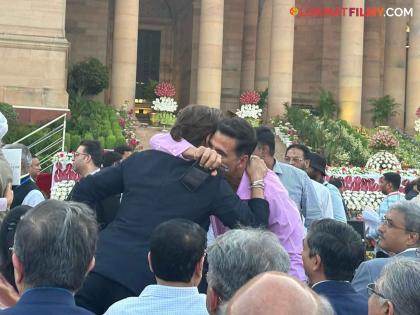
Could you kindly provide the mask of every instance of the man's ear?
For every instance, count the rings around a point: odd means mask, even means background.
[[[213,288],[209,287],[208,286],[207,293],[207,309],[210,315],[211,314],[216,314],[221,299],[217,293]]]
[[[14,275],[16,286],[19,288],[23,286],[24,270],[23,266],[21,262],[15,253],[13,253],[12,258],[12,262],[14,269]]]
[[[88,273],[95,267],[96,261],[95,257],[92,257],[92,258],[88,266],[88,268],[87,273]]]
[[[321,257],[318,255],[314,255],[311,259],[313,264],[312,267],[312,271],[316,272],[323,271],[323,267]]]
[[[420,233],[414,232],[408,232],[407,246],[410,247],[412,247],[419,243]]]
[[[305,165],[305,169],[308,169],[310,166],[310,160],[309,159],[305,159],[304,161]]]
[[[246,168],[250,157],[247,155],[242,155],[240,158],[239,162],[240,166],[240,167],[245,168]]]
[[[152,265],[151,257],[151,253],[149,250],[148,255],[148,260],[149,268],[152,273],[154,273]]]
[[[395,313],[395,309],[391,301],[386,301],[385,305],[387,306],[386,313],[384,314],[389,315],[394,315]]]
[[[196,276],[198,276],[201,280],[203,273],[203,267],[205,258],[204,254],[203,256],[197,263],[195,267],[195,272]]]

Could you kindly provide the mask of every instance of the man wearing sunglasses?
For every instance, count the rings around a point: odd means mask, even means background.
[[[381,271],[385,265],[396,259],[401,258],[417,259],[420,263],[420,207],[412,203],[405,201],[393,204],[390,209],[384,217],[381,224],[378,229],[379,236],[378,245],[388,252],[395,255],[390,258],[378,258],[368,261],[362,263],[356,271],[352,284],[355,290],[363,294],[367,294],[366,287],[369,283],[375,282],[379,277]]]

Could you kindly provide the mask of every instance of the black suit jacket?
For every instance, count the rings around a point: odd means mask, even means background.
[[[180,179],[193,163],[169,155],[160,151],[150,150],[134,154],[117,166],[104,169],[100,172],[82,179],[73,192],[73,200],[87,202],[92,205],[108,196],[123,193],[119,210],[113,222],[100,232],[96,257],[96,266],[93,271],[101,275],[117,282],[136,293],[140,293],[145,286],[154,282],[153,274],[149,270],[147,259],[147,254],[149,250],[149,239],[154,228],[159,224],[172,218],[183,218],[191,220],[199,224],[207,230],[209,226],[209,215],[215,215],[227,226],[232,228],[239,223],[244,225],[257,226],[267,226],[269,213],[268,204],[264,199],[252,199],[248,202],[240,200],[225,179],[221,176],[209,176],[205,181],[195,192],[191,192],[181,183]]]
[[[368,298],[358,293],[354,290],[349,282],[339,281],[327,281],[314,285],[313,289],[317,294],[325,296],[329,301],[333,307],[336,315],[368,315]]]

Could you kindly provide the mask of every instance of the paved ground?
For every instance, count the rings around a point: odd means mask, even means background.
[[[137,136],[140,141],[140,142],[143,147],[143,149],[148,149],[150,148],[149,143],[149,139],[154,135],[158,133],[162,132],[162,127],[154,127],[142,125],[141,125],[137,127],[136,132]],[[277,136],[276,139],[276,157],[281,160],[282,160],[285,154],[286,147],[285,146],[280,140]]]

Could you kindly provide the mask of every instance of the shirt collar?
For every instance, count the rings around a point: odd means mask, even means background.
[[[283,173],[283,171],[281,167],[281,163],[277,161],[275,160],[277,159],[274,159],[274,163],[273,170],[276,174],[282,175]]]
[[[324,280],[320,281],[312,285],[312,289],[316,286],[320,285],[320,284],[329,282],[340,283],[345,283],[349,284],[349,281],[345,281],[329,280]]]
[[[164,298],[178,298],[182,296],[192,296],[199,295],[199,291],[198,291],[197,287],[179,287],[159,285],[149,285],[141,292],[140,297],[150,296]]]

